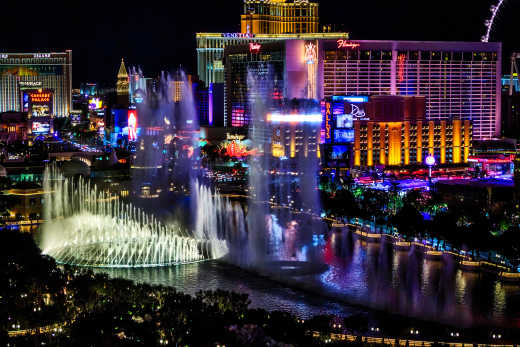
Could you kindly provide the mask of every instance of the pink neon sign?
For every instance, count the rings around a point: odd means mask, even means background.
[[[353,43],[343,39],[339,39],[337,42],[338,44],[338,48],[350,48],[352,49],[360,47],[360,44],[358,43]]]
[[[249,48],[251,53],[259,53],[259,52],[261,49],[262,45],[257,43],[249,43]]]

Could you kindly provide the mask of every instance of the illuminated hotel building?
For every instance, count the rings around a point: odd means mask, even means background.
[[[247,45],[250,43],[256,43],[263,44],[291,40],[303,40],[307,41],[316,40],[348,40],[350,34],[346,33],[317,33],[295,34],[261,34],[227,33],[196,33],[197,47],[197,69],[199,78],[205,82],[206,87],[211,84],[224,83],[224,65],[223,61],[224,55],[224,49],[229,46],[240,45]]]
[[[246,33],[259,34],[314,33],[318,32],[319,20],[318,3],[309,2],[308,0],[296,0],[292,1],[284,0],[244,0],[244,13],[241,17],[241,32]]]
[[[322,81],[324,97],[330,97],[336,95],[418,95],[426,97],[426,120],[435,122],[435,127],[441,127],[441,121],[449,122],[458,119],[471,121],[473,125],[473,135],[475,139],[487,139],[500,136],[501,120],[501,43],[459,42],[418,42],[396,41],[354,41],[338,40],[323,43],[319,68],[323,71]]]
[[[251,105],[258,101],[265,103],[267,107],[274,105],[285,99],[307,99],[318,100],[322,98],[319,86],[319,78],[318,55],[319,40],[288,40],[263,44],[251,42],[247,45],[239,45],[226,47],[224,55],[225,71],[225,126],[238,127],[248,126],[252,117]]]
[[[319,104],[313,100],[283,100],[266,116],[266,120],[269,126],[268,143],[268,147],[264,150],[276,158],[292,159],[299,160],[308,158],[311,159],[316,159],[320,157],[321,126],[322,120]]]
[[[65,117],[69,116],[71,110],[72,96],[72,51],[68,50],[67,51],[58,53],[0,53],[0,113],[10,111],[25,112],[24,99],[24,90],[46,90],[52,92],[52,106],[51,115],[58,117]]]
[[[252,42],[263,44],[280,41],[291,40],[310,40],[327,39],[336,40],[340,39],[348,40],[348,33],[318,33],[319,20],[318,9],[318,4],[304,0],[258,0],[254,1],[244,0],[244,13],[241,17],[241,33],[196,33],[197,49],[197,72],[200,79],[208,87],[212,84],[224,83],[224,49],[229,46],[236,45],[246,45]]]
[[[325,145],[333,148],[327,152],[333,153],[329,162],[342,157],[344,151],[351,151],[353,159],[351,165],[355,167],[363,167],[368,168],[380,166],[391,167],[414,166],[422,166],[429,155],[435,156],[437,164],[466,164],[471,153],[473,135],[471,122],[467,120],[456,119],[450,120],[426,120],[425,115],[426,98],[414,96],[375,96],[357,101],[352,101],[354,97],[345,97],[337,96],[326,99],[325,110],[331,110],[325,114],[324,135]],[[352,135],[343,135],[344,127],[353,129]],[[345,142],[346,138],[352,145],[347,147],[344,143],[339,145],[335,142]],[[329,167],[340,166],[328,163]],[[347,122],[344,117],[349,117]]]

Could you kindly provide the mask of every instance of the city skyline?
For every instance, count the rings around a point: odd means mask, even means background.
[[[227,7],[219,3],[205,2],[202,11],[200,3],[184,3],[185,12],[154,2],[143,8],[127,6],[119,2],[105,4],[95,1],[89,3],[87,11],[91,16],[85,16],[85,4],[66,4],[59,10],[51,9],[48,5],[36,4],[30,7],[9,3],[5,11],[9,13],[23,13],[25,23],[34,23],[45,17],[47,25],[37,29],[33,25],[21,26],[16,16],[11,16],[0,24],[2,52],[38,52],[72,50],[75,69],[73,73],[73,86],[78,87],[80,82],[99,82],[108,86],[114,84],[120,59],[124,58],[128,66],[141,66],[146,75],[154,76],[163,70],[173,70],[181,66],[190,73],[196,73],[195,49],[196,45],[195,32],[240,32],[241,0],[235,0]],[[337,24],[350,34],[352,39],[383,40],[387,39],[437,41],[478,41],[485,32],[484,21],[490,15],[489,8],[495,1],[486,1],[477,5],[469,0],[459,1],[455,4],[447,1],[427,3],[406,0],[396,4],[376,0],[360,3],[336,3],[329,1],[320,1],[320,24]],[[508,14],[520,10],[520,5],[506,1],[496,21],[495,31],[490,41],[504,41],[504,58],[506,62],[514,44],[514,35],[505,30],[514,20],[514,15]],[[507,74],[508,64],[504,64],[503,69]],[[372,10],[377,5],[377,11]]]

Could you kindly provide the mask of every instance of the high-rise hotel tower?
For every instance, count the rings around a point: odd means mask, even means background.
[[[291,1],[285,0],[244,0],[244,13],[241,17],[241,32],[252,34],[288,34],[317,33],[319,26],[319,16],[318,3],[311,2],[307,0],[295,0]]]
[[[48,103],[50,107],[50,116],[61,117],[69,116],[71,108],[72,92],[72,50],[57,53],[0,53],[0,113],[9,111],[26,112],[30,106],[29,94],[43,90],[48,96]]]

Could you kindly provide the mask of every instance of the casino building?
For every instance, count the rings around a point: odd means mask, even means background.
[[[348,33],[319,33],[319,4],[305,0],[244,0],[244,9],[241,18],[241,33],[196,33],[197,48],[198,77],[205,82],[206,88],[213,84],[224,83],[224,67],[223,60],[225,47],[236,45],[246,45],[250,43],[261,44],[291,40],[306,40],[327,39],[336,40],[340,39],[348,40]]]
[[[362,168],[422,166],[428,156],[433,156],[439,165],[452,164],[457,165],[467,163],[471,152],[473,134],[472,125],[469,120],[454,119],[450,120],[427,120],[425,116],[426,110],[426,98],[421,96],[385,96],[359,97],[336,96],[325,99],[323,104],[324,120],[324,166],[331,168]]]
[[[64,52],[52,53],[0,53],[0,113],[9,111],[24,112],[30,112],[30,106],[29,94],[44,91],[51,95],[45,107],[50,109],[44,111],[51,117],[66,117],[70,115],[72,99],[72,51],[68,50]],[[38,112],[43,110],[43,103],[39,102]]]
[[[285,39],[275,44],[256,43],[227,46],[224,55],[226,102],[226,118],[231,121],[226,125],[233,125],[233,117],[243,112],[246,126],[249,115],[245,101],[247,97],[247,71],[268,67],[276,72],[273,76],[279,86],[280,98],[314,98],[318,100],[334,96],[423,96],[425,101],[425,120],[435,122],[459,120],[472,122],[475,141],[500,137],[501,125],[501,43],[379,41],[353,41],[342,39],[315,38]],[[242,95],[233,94],[238,89]],[[233,108],[239,110],[233,116]]]
[[[330,97],[337,95],[365,95],[424,96],[426,101],[426,120],[437,122],[459,119],[471,121],[473,125],[473,135],[476,140],[488,139],[500,136],[501,128],[501,43],[461,42],[422,42],[400,41],[352,41],[339,40],[322,42],[320,46],[320,66],[323,96]]]

